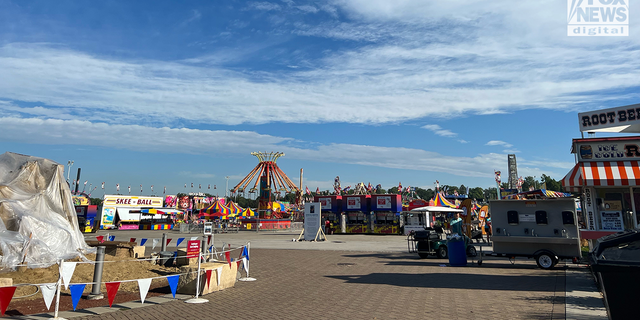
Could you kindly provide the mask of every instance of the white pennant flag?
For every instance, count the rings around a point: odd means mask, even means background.
[[[150,287],[150,286],[152,279],[150,278],[146,278],[148,279],[139,279],[137,280],[139,287],[140,295],[142,303],[144,303],[146,296]]]
[[[76,262],[63,262],[60,268],[60,273],[61,275],[66,289],[68,289],[70,280],[73,274],[76,267]]]
[[[220,282],[222,270],[222,267],[220,267],[216,269],[217,281],[217,285],[220,286]]]
[[[192,242],[193,240],[197,240],[198,239],[197,235],[196,237],[191,237]]]
[[[247,257],[243,257],[242,260],[242,262],[246,271],[246,272],[248,276],[249,270],[249,261],[245,258]]]
[[[55,283],[51,283],[49,284],[44,284],[39,286],[47,308],[47,310],[49,310],[54,296],[56,291],[56,287],[57,287]]]
[[[160,241],[160,239],[159,238],[155,238],[154,240],[153,238],[152,250],[154,250],[156,246],[157,246]]]

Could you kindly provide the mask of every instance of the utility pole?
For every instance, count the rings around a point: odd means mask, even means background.
[[[74,163],[74,161],[73,160],[69,160],[67,164],[68,168],[67,173],[67,183],[70,177],[70,170],[72,166]]]
[[[225,197],[226,200],[228,189],[229,191],[228,186],[228,181],[230,177],[229,176],[225,176],[226,182]]]

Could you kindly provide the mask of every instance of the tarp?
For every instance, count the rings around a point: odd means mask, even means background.
[[[60,259],[71,259],[95,251],[86,244],[80,231],[70,189],[64,178],[64,166],[48,159],[7,152],[0,156],[0,268],[13,268],[24,261],[30,268],[44,267],[54,264]]]

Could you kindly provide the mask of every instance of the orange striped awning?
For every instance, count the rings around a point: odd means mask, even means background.
[[[572,170],[562,179],[562,185],[568,191],[578,191],[580,187],[589,186],[635,186],[640,184],[640,161],[612,161],[610,162],[585,162],[576,164]]]

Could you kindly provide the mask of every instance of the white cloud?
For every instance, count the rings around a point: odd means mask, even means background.
[[[265,11],[276,11],[281,10],[281,6],[275,3],[267,2],[252,2],[248,3],[248,8],[256,10]]]
[[[215,174],[207,173],[196,173],[188,171],[183,171],[178,174],[181,176],[183,176],[191,178],[205,178],[209,179],[211,178],[215,178],[216,176]]]
[[[462,139],[459,139],[458,142],[465,144],[469,143],[470,142]]]
[[[421,128],[429,130],[433,132],[437,135],[447,137],[454,137],[458,135],[450,130],[446,130],[442,128],[438,125],[425,125],[421,127]]]
[[[497,140],[493,140],[488,142],[484,145],[491,146],[502,146],[508,148],[512,147],[513,145],[503,141]]]
[[[504,151],[503,149],[503,153],[511,154],[520,153],[520,151],[516,149],[505,149]]]

